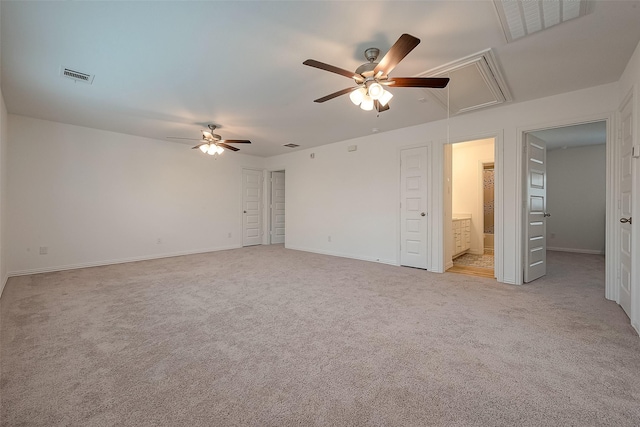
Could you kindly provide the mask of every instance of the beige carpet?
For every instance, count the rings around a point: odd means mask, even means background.
[[[467,426],[640,425],[640,341],[619,306],[603,298],[603,257],[550,252],[548,277],[523,287],[499,284],[493,279],[424,271],[287,250],[277,245],[9,279],[1,301],[1,412],[3,426]]]

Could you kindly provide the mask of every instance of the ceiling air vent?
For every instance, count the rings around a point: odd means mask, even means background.
[[[85,73],[68,68],[64,67],[61,67],[61,74],[62,76],[73,80],[77,82],[83,82],[88,84],[92,84],[95,75]]]
[[[300,145],[292,143],[288,143],[290,144],[286,144],[283,146],[290,148],[295,148],[300,146]]]
[[[578,17],[588,14],[588,5],[586,0],[494,0],[494,1],[504,32],[508,42],[512,42],[518,39]]]

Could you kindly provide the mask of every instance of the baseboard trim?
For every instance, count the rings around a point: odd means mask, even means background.
[[[70,270],[95,267],[120,264],[134,262],[144,261],[190,255],[220,251],[224,250],[237,249],[243,247],[240,245],[230,245],[232,246],[227,246],[189,251],[184,251],[158,255],[148,256],[134,257],[118,259],[67,265],[14,271],[8,273],[8,277],[14,277],[27,275]]]
[[[554,251],[566,252],[577,253],[587,254],[604,255],[605,253],[604,251],[600,250],[581,249],[569,248],[565,248],[551,247],[547,246],[547,250]]]
[[[288,245],[284,245],[288,249],[301,251],[339,257],[359,260],[380,263],[389,265],[398,266],[400,265],[394,260],[390,260],[375,258],[356,256],[349,254],[344,254],[336,252],[320,250]]]

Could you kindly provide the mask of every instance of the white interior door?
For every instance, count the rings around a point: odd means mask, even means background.
[[[271,173],[271,243],[273,244],[284,243],[285,239],[285,172],[281,171]]]
[[[243,169],[242,174],[242,189],[243,195],[242,199],[243,211],[243,238],[242,242],[243,246],[257,245],[262,243],[262,172],[257,170]]]
[[[550,215],[546,213],[546,186],[547,182],[546,171],[546,143],[533,135],[527,134],[525,140],[525,154],[526,164],[525,168],[526,178],[526,192],[525,221],[524,282],[527,283],[546,275],[546,217]]]
[[[620,219],[619,246],[620,258],[619,273],[619,304],[631,318],[632,272],[632,237],[633,167],[632,144],[633,139],[632,106],[630,97],[620,112],[620,154],[618,167],[620,184],[619,189],[619,211]]]
[[[427,147],[402,150],[401,155],[401,232],[400,265],[426,269],[427,265],[427,170]]]

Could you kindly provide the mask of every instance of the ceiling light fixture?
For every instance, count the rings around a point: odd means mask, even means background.
[[[212,132],[219,126],[212,124],[207,125],[210,131],[202,130],[202,139],[195,139],[201,143],[191,148],[194,149],[200,149],[202,153],[208,154],[213,156],[221,154],[226,150],[232,151],[239,151],[239,149],[229,144],[236,144],[240,143],[245,144],[249,144],[252,142],[248,140],[228,139],[222,139],[221,136]],[[194,138],[174,137],[166,137],[169,139],[191,140]]]
[[[374,106],[374,99],[367,95],[368,96],[365,96],[361,104],[360,103],[360,108],[363,110],[368,111],[372,110]]]
[[[350,93],[350,100],[355,105],[359,105],[362,110],[369,111],[375,107],[375,101],[378,101],[382,106],[386,106],[393,96],[390,92],[384,89],[384,87],[373,78],[369,78],[357,88]]]
[[[378,100],[382,106],[386,106],[393,96],[394,95],[390,92],[385,90],[381,96]]]
[[[381,95],[382,96],[385,91],[381,85],[378,82],[374,81],[369,81],[367,84],[368,95],[375,100],[380,99]]]
[[[213,156],[214,155],[218,155],[223,153],[224,152],[224,148],[216,145],[215,143],[205,143],[207,144],[203,144],[198,147],[202,152]]]
[[[367,93],[366,88],[363,87],[356,90],[352,91],[350,95],[350,99],[354,105],[360,105],[364,99]]]

